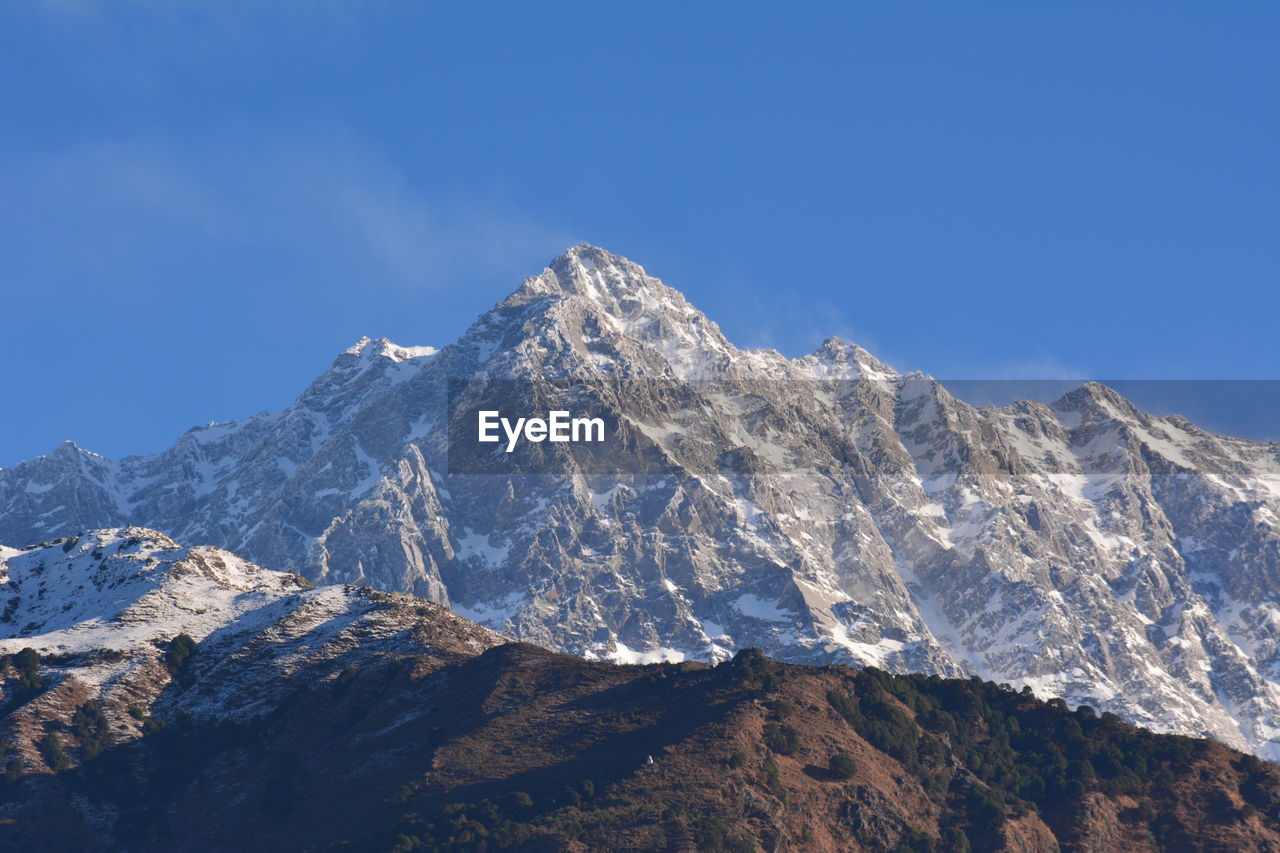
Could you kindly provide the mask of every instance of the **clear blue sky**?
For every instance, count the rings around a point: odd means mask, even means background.
[[[111,456],[159,450],[190,425],[282,407],[360,335],[440,346],[567,245],[585,240],[631,257],[682,290],[740,345],[769,345],[799,355],[834,333],[857,340],[897,367],[953,377],[1280,378],[1280,98],[1280,4],[1257,2],[657,4],[298,3],[62,2],[0,5],[0,404],[0,466],[49,450],[66,437]]]

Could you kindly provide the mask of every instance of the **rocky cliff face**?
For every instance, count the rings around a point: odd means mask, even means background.
[[[110,461],[70,446],[0,473],[0,541],[19,544],[108,524],[145,524],[187,541],[209,542],[322,583],[353,583],[425,595],[493,629],[561,651],[618,661],[720,660],[749,645],[791,662],[841,661],[949,675],[972,673],[1115,711],[1136,722],[1175,732],[1202,734],[1280,758],[1280,658],[1280,446],[1208,434],[1181,418],[1147,416],[1102,385],[1088,384],[1053,403],[975,409],[923,374],[900,375],[860,348],[834,339],[800,360],[735,347],[679,294],[629,261],[585,245],[563,254],[439,352],[365,340],[350,349],[286,411],[193,430],[160,455]],[[593,404],[616,421],[624,450],[646,464],[611,472],[583,465],[573,454],[547,454],[537,473],[464,474],[450,471],[447,432],[449,380],[517,379],[518,408],[554,398],[558,379],[586,383]]]

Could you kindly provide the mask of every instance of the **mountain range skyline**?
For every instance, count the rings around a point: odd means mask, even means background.
[[[339,844],[377,852],[419,846],[572,849],[1037,850],[1272,849],[1280,828],[1280,758],[1280,445],[1210,434],[1179,415],[1149,416],[1108,386],[1088,382],[1051,401],[973,408],[924,373],[900,373],[861,347],[833,337],[804,358],[736,347],[711,319],[633,261],[585,244],[562,253],[441,348],[360,339],[283,410],[190,430],[157,455],[110,460],[70,445],[0,472],[0,544],[0,570],[1,834],[9,845],[139,849],[284,849]],[[526,412],[567,405],[606,415],[613,440],[602,466],[568,451],[535,452],[536,468],[477,473],[453,464],[454,423],[477,403]]]
[[[1151,417],[1106,386],[1089,383],[1055,400],[975,409],[924,374],[900,374],[861,347],[833,339],[803,359],[738,348],[681,294],[625,258],[583,244],[562,254],[477,319],[458,340],[437,350],[369,340],[347,350],[285,410],[189,431],[159,455],[112,461],[69,445],[0,473],[0,542],[24,544],[125,523],[158,529],[179,541],[216,546],[319,583],[352,583],[425,596],[490,629],[558,651],[618,662],[721,660],[750,645],[784,661],[848,663],[1009,681],[1165,730],[1213,736],[1265,755],[1280,754],[1280,709],[1272,683],[1280,674],[1274,623],[1280,596],[1272,560],[1280,545],[1280,446],[1207,433],[1181,416]],[[571,455],[549,454],[538,470],[476,475],[450,467],[448,385],[458,379],[504,380],[513,411],[539,411],[568,379],[619,427],[623,446],[645,460],[644,471],[588,467]]]
[[[636,259],[683,291],[739,344],[801,357],[838,333],[903,371],[922,370],[942,379],[1280,379],[1280,348],[1266,318],[1277,315],[1277,116],[1264,105],[1279,71],[1273,44],[1280,12],[1268,4],[1189,3],[1160,16],[1107,4],[1000,8],[997,23],[930,1],[919,15],[890,5],[777,10],[723,5],[635,13],[601,6],[532,11],[510,4],[497,19],[470,9],[252,8],[201,1],[178,8],[90,2],[11,4],[0,10],[0,84],[14,130],[0,135],[0,264],[7,324],[0,399],[25,411],[0,423],[0,467],[46,452],[66,437],[113,458],[158,450],[191,425],[276,409],[360,335],[441,346],[523,275],[581,239]],[[164,394],[166,405],[132,417],[130,382]],[[1218,432],[1267,436],[1192,418]],[[616,62],[620,54],[664,61]]]
[[[1109,378],[1079,375],[1066,376],[954,377],[925,366],[900,373],[921,372],[943,384],[957,397],[978,406],[1003,406],[1026,399],[1049,404],[1088,382],[1097,382],[1117,390],[1151,415],[1179,414],[1214,433],[1266,441],[1280,440],[1280,379],[1144,378]],[[404,346],[381,336],[363,335],[341,352],[358,352],[368,344],[413,354],[434,353],[440,342]],[[125,454],[113,454],[109,449],[78,436],[67,435],[57,439],[44,452],[51,452],[60,444],[69,443],[110,459],[156,452],[154,447]],[[228,423],[244,417],[278,413],[284,409],[279,405],[252,412],[239,412],[224,420],[197,420],[186,431]],[[823,335],[823,342],[809,352],[789,355],[793,358],[821,352],[829,340],[862,349],[861,342],[838,335]],[[0,460],[1,470],[43,452]],[[780,356],[786,355],[771,347],[763,347]],[[595,248],[589,243],[579,243],[579,248]]]

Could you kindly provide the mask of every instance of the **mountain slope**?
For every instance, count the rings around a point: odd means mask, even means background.
[[[746,645],[792,661],[843,661],[948,675],[975,674],[1114,711],[1134,721],[1280,756],[1278,628],[1280,624],[1280,446],[1210,435],[1179,417],[1149,417],[1103,386],[1088,384],[1052,404],[1022,403],[999,409],[970,407],[924,374],[900,375],[860,348],[833,339],[804,359],[736,348],[679,294],[629,261],[585,245],[567,252],[480,318],[457,342],[436,352],[365,341],[348,351],[285,412],[190,432],[164,454],[111,462],[70,446],[0,473],[0,541],[26,542],[107,524],[144,523],[186,540],[212,542],[320,582],[356,583],[426,595],[498,631],[554,649],[617,661],[722,660]],[[647,462],[643,471],[590,469],[571,455],[548,456],[543,471],[498,476],[452,472],[447,441],[449,380],[514,379],[513,410],[535,411],[569,377],[591,388],[592,402],[617,423],[628,450]]]
[[[279,700],[233,722],[201,712],[184,715],[184,694],[199,690],[206,671],[193,672],[163,705],[165,727],[119,743],[58,773],[35,772],[0,782],[0,849],[259,850],[668,850],[957,851],[1268,851],[1280,846],[1280,768],[1209,741],[1151,735],[1083,708],[1073,712],[987,683],[777,664],[750,650],[715,667],[696,663],[617,667],[509,643],[475,656],[387,655],[323,679],[296,670],[280,683],[258,672],[240,683],[244,691],[269,687]],[[46,724],[80,760],[94,727],[83,707],[71,722]]]
[[[0,556],[0,590],[6,603],[0,619],[0,653],[8,662],[4,690],[4,770],[12,775],[46,771],[51,764],[47,740],[51,725],[70,725],[76,711],[90,701],[101,711],[102,738],[116,745],[138,739],[159,719],[181,714],[229,722],[254,718],[284,702],[296,681],[332,678],[347,668],[364,667],[389,657],[416,655],[420,666],[468,657],[503,641],[498,636],[420,598],[341,585],[316,587],[297,575],[267,570],[218,548],[181,546],[162,534],[141,528],[99,530],[26,550],[6,549]],[[38,678],[23,678],[17,656],[25,648],[41,656]],[[199,651],[191,656],[187,643],[197,644]]]

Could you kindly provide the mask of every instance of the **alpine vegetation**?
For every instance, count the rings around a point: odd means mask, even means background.
[[[217,548],[182,546],[153,530],[99,530],[0,556],[0,574],[11,597],[9,630],[1,632],[0,842],[7,848],[125,850],[654,850],[825,850],[1274,850],[1280,840],[1280,767],[1209,741],[1141,731],[1110,715],[983,681],[778,663],[749,648],[722,662],[614,666],[514,643],[414,596],[336,585],[314,588],[298,576],[267,570]]]

